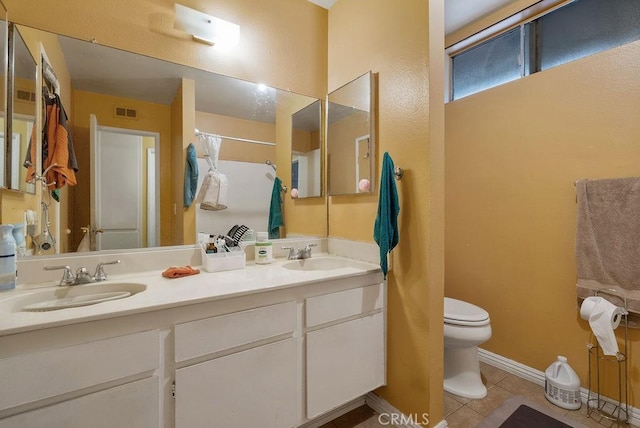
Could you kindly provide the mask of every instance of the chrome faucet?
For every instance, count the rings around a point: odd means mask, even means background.
[[[289,250],[288,259],[291,260],[295,260],[311,258],[312,247],[318,246],[316,244],[308,244],[303,248],[299,249],[296,251],[294,247],[280,247],[283,249]]]
[[[102,262],[97,264],[94,276],[90,275],[86,268],[82,267],[78,268],[74,274],[69,266],[47,266],[42,269],[44,270],[64,270],[62,278],[58,285],[61,286],[70,286],[105,281],[107,278],[106,274],[104,270],[104,265],[116,264],[120,263],[120,260],[116,260],[109,262]]]

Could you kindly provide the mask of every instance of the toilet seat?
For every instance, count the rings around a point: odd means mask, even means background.
[[[444,320],[445,324],[464,326],[482,326],[490,324],[490,320],[488,312],[478,306],[456,299],[445,297],[444,300]]]

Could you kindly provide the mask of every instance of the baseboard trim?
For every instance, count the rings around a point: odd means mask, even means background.
[[[366,404],[380,415],[395,415],[393,425],[388,425],[397,428],[425,428],[417,423],[422,419],[422,415],[409,416],[404,414],[385,400],[370,391],[365,397]],[[432,428],[447,428],[448,426],[446,421],[442,420]],[[431,426],[430,422],[427,426]],[[388,418],[384,420],[389,420]]]
[[[537,384],[541,386],[545,385],[545,376],[544,372],[538,370],[499,355],[483,349],[479,348],[478,355],[480,361]],[[629,405],[629,423],[636,426],[640,426],[640,410]],[[581,387],[581,401],[586,405],[589,392],[587,388]],[[615,405],[615,401],[607,397],[602,396],[603,400]],[[544,395],[544,390],[540,392]]]

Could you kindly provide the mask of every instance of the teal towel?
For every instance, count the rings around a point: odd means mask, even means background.
[[[380,265],[385,278],[388,272],[387,259],[387,254],[399,243],[399,235],[397,218],[400,211],[399,201],[395,182],[394,167],[393,161],[387,152],[385,152],[383,158],[377,214],[374,227],[374,238],[380,249]]]
[[[282,203],[281,193],[282,189],[282,182],[277,176],[274,181],[271,198],[268,225],[268,233],[269,239],[276,239],[280,238],[280,228],[283,224]]]
[[[187,146],[186,157],[184,183],[184,195],[183,200],[185,209],[186,208],[190,207],[196,195],[197,184],[198,180],[198,167],[197,163],[196,150],[194,145],[191,143]]]

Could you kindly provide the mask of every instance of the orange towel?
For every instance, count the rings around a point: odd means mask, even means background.
[[[197,269],[195,269],[190,266],[183,266],[179,267],[170,267],[163,272],[162,271],[162,276],[168,278],[178,278],[198,274],[201,272]]]
[[[78,184],[77,183],[74,169],[69,167],[70,152],[69,151],[69,136],[67,128],[61,119],[65,113],[58,105],[55,104],[46,106],[47,114],[47,135],[48,151],[46,159],[44,161],[43,170],[46,170],[50,165],[57,164],[47,174],[47,183],[56,182],[48,187],[54,189],[60,188],[67,184],[72,185]]]

